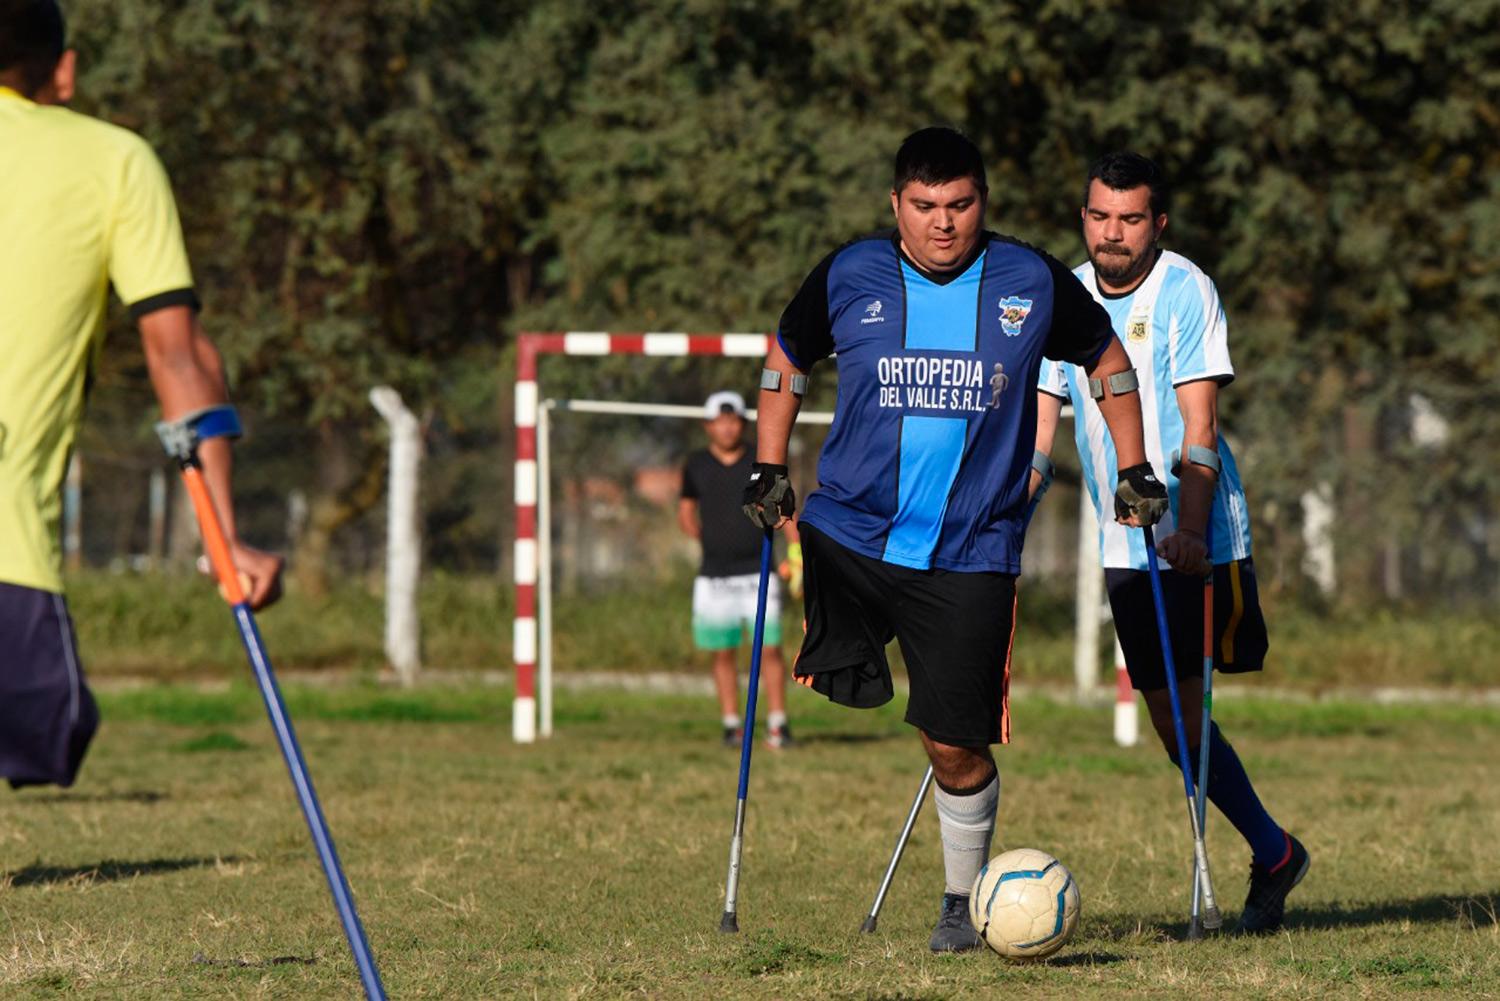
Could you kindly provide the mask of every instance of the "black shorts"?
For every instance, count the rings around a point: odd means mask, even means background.
[[[1008,687],[1016,601],[1016,577],[1003,573],[917,570],[886,563],[849,550],[811,525],[800,525],[804,562],[806,634],[793,671],[797,681],[841,704],[868,709],[889,702],[894,692],[885,646],[895,637],[905,658],[910,690],[905,720],[943,744],[970,747],[1009,742]]]
[[[1214,669],[1234,674],[1262,670],[1268,647],[1267,629],[1259,602],[1252,559],[1214,566]],[[1133,687],[1142,691],[1160,690],[1167,685],[1148,571],[1105,569],[1105,579],[1116,629]],[[1163,568],[1161,578],[1177,679],[1203,677],[1204,579]]]
[[[62,595],[0,582],[0,774],[14,787],[38,784],[72,785],[99,720],[97,709],[79,664],[71,620]]]

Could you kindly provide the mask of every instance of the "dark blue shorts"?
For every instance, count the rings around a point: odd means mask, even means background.
[[[1259,601],[1252,559],[1214,566],[1214,668],[1227,674],[1262,670],[1268,647],[1267,629]],[[1167,683],[1148,572],[1106,568],[1105,579],[1114,620],[1133,688],[1144,692],[1165,688]],[[1177,679],[1203,677],[1204,579],[1163,568],[1161,575]]]
[[[14,787],[41,784],[72,785],[100,719],[79,663],[71,620],[62,595],[0,582],[0,774]]]

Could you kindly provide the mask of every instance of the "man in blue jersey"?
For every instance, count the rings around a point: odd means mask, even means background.
[[[1212,281],[1188,259],[1157,246],[1167,222],[1168,185],[1156,163],[1134,153],[1113,153],[1092,166],[1086,184],[1082,226],[1089,259],[1073,273],[1108,312],[1140,377],[1148,459],[1166,471],[1171,510],[1162,519],[1156,548],[1171,568],[1162,577],[1181,706],[1202,704],[1203,581],[1212,568],[1214,579],[1214,668],[1227,672],[1260,671],[1269,644],[1256,590],[1245,496],[1234,458],[1217,425],[1217,392],[1233,379],[1224,313]],[[1308,851],[1274,821],[1261,804],[1235,752],[1214,723],[1210,731],[1208,797],[1248,841],[1252,851],[1250,890],[1238,929],[1243,932],[1269,932],[1281,927],[1285,899],[1309,868]],[[1162,651],[1155,623],[1143,534],[1101,519],[1100,544],[1113,616],[1133,686],[1142,693],[1156,731],[1175,765],[1177,749]],[[1043,363],[1040,381],[1037,453],[1050,455],[1062,403],[1071,398],[1085,483],[1098,508],[1114,485],[1119,461],[1102,433],[1103,414],[1084,389],[1084,376],[1067,361]],[[1191,762],[1199,760],[1201,714],[1184,713]]]
[[[983,162],[972,142],[951,129],[928,128],[909,136],[897,152],[891,201],[897,228],[843,245],[815,268],[784,312],[763,374],[756,462],[745,497],[747,515],[766,528],[792,515],[794,499],[785,464],[788,439],[812,365],[836,352],[839,378],[838,408],[818,465],[819,486],[798,521],[803,544],[806,634],[794,671],[799,682],[846,706],[877,707],[894,696],[885,645],[899,641],[911,683],[906,719],[918,729],[939,786],[935,797],[944,848],[945,894],[930,946],[936,952],[965,951],[981,944],[968,916],[968,893],[989,852],[1000,795],[991,744],[1009,741],[1006,691],[1036,418],[1035,380],[1044,356],[1080,365],[1104,386],[1100,404],[1124,465],[1116,498],[1117,516],[1134,525],[1155,523],[1165,508],[1165,491],[1146,461],[1134,374],[1106,314],[1058,262],[1038,250],[982,229],[987,193]]]

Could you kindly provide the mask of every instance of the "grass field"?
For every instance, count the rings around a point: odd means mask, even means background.
[[[926,810],[875,936],[856,934],[923,763],[896,709],[854,714],[798,690],[793,705],[803,746],[785,753],[756,751],[738,937],[717,934],[738,755],[721,749],[706,699],[597,692],[559,696],[558,735],[550,744],[519,749],[508,741],[508,694],[500,688],[432,687],[405,694],[361,685],[291,689],[289,700],[392,998],[957,998],[974,996],[1208,998],[1500,996],[1500,709],[1233,701],[1220,714],[1273,811],[1307,841],[1314,862],[1281,935],[1260,939],[1178,943],[1187,907],[1188,854],[1180,784],[1156,748],[1114,748],[1106,713],[1031,697],[1015,705],[1017,743],[1004,751],[1000,847],[1042,846],[1070,865],[1082,887],[1083,917],[1075,940],[1049,963],[1017,967],[989,954],[934,958],[924,949],[942,884],[935,818]],[[110,690],[101,697],[106,723],[76,788],[0,794],[0,997],[351,999],[358,985],[269,729],[253,692],[239,684],[224,690],[156,686]],[[1216,815],[1209,836],[1221,894],[1237,913],[1248,854]]]
[[[1305,607],[1292,597],[1266,598],[1271,633],[1270,684],[1314,690],[1336,687],[1490,686],[1497,683],[1495,650],[1500,649],[1500,621],[1488,607],[1367,608],[1357,612]],[[94,570],[69,575],[68,591],[86,666],[93,677],[130,676],[170,679],[218,678],[243,670],[243,653],[232,627],[182,629],[184,615],[205,624],[225,621],[215,590],[193,575],[111,573]],[[694,659],[689,645],[691,576],[686,568],[678,578],[633,580],[557,600],[556,659],[560,671],[580,669],[630,672],[690,669]],[[376,672],[384,666],[382,597],[360,582],[343,581],[328,595],[314,599],[295,590],[260,621],[281,670]],[[424,661],[431,670],[476,672],[510,669],[513,588],[493,578],[432,573],[424,576],[420,593]],[[1074,613],[1071,581],[1024,580],[1015,662],[1021,681],[1072,683]],[[788,603],[784,631],[789,655],[800,636],[800,606]],[[1112,637],[1107,627],[1101,639],[1101,665],[1108,662]]]

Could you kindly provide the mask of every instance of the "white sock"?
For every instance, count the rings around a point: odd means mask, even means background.
[[[997,773],[985,787],[966,795],[956,795],[945,791],[940,787],[934,791],[943,847],[946,893],[965,896],[969,894],[981,868],[988,860],[998,809],[1000,787]]]
[[[738,729],[741,725],[741,720],[739,715],[722,715],[722,723],[725,728],[730,729]]]
[[[787,722],[787,716],[785,712],[779,712],[773,711],[768,714],[768,728],[773,731],[786,726]]]

